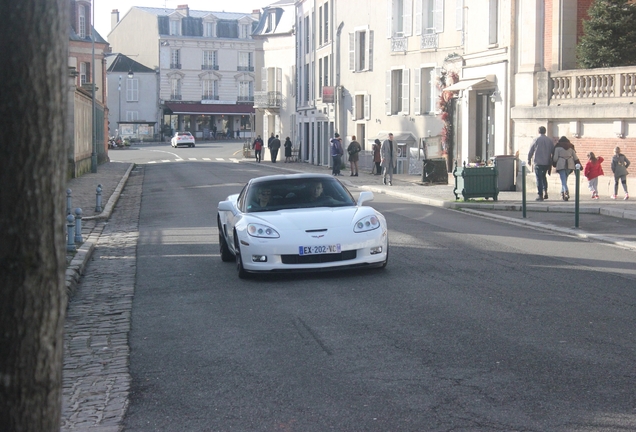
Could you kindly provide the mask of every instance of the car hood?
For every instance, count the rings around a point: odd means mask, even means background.
[[[283,228],[286,230],[313,230],[328,229],[336,227],[340,227],[355,223],[360,218],[370,214],[374,214],[374,210],[369,207],[353,207],[303,209],[279,211],[257,214],[253,214],[252,218],[255,223],[258,218],[264,223],[271,225],[275,228]]]

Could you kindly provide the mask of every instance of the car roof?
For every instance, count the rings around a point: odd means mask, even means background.
[[[284,180],[307,179],[314,179],[321,180],[330,179],[334,179],[334,177],[328,174],[304,173],[299,173],[297,174],[285,174],[271,175],[259,177],[251,179],[249,183],[253,185],[258,184],[265,182],[277,181]]]

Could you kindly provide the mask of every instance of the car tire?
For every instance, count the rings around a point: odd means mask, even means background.
[[[238,238],[236,232],[234,236],[235,240],[235,250],[236,264],[237,272],[239,279],[249,279],[249,274],[244,268],[242,259],[242,255],[240,252],[240,248]]]
[[[218,232],[219,230],[219,243],[221,260],[224,262],[230,262],[235,260],[235,256],[231,252],[228,245],[224,235],[223,234],[222,228],[219,221],[218,225],[219,225]]]

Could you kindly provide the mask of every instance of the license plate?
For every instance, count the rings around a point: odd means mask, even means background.
[[[335,245],[310,246],[299,246],[299,255],[325,254],[334,253],[341,253],[341,247],[340,243]]]

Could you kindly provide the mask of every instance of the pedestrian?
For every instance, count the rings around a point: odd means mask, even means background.
[[[292,144],[290,138],[291,137],[286,137],[285,144],[284,142],[284,147],[285,163],[287,163],[291,161],[292,153]]]
[[[215,141],[217,137],[217,128],[215,124],[213,124],[212,129],[212,136]]]
[[[568,139],[564,136],[562,136],[554,147],[554,153],[553,158],[554,166],[561,179],[561,196],[564,202],[569,200],[569,191],[567,183],[568,177],[574,169],[576,164],[580,164],[579,158],[576,154],[574,147]]]
[[[375,139],[372,149],[373,153],[373,161],[375,169],[375,173],[373,172],[374,170],[372,169],[372,174],[379,175],[381,174],[381,165],[380,167],[381,159],[381,143],[379,139]]]
[[[352,140],[347,149],[349,157],[349,160],[351,168],[351,172],[350,176],[358,176],[358,169],[359,153],[361,150],[361,146],[356,140],[356,135],[352,135]]]
[[[397,165],[398,150],[396,141],[393,138],[393,134],[389,132],[388,137],[382,144],[381,147],[381,161],[380,165],[383,170],[383,184],[386,185],[387,183],[387,176],[388,178],[388,185],[392,186],[392,180],[393,172]]]
[[[270,147],[271,163],[276,163],[278,152],[281,146],[281,143],[278,135],[277,134],[271,142]]]
[[[533,140],[528,155],[528,165],[534,165],[534,169],[538,193],[537,201],[541,201],[548,199],[547,182],[547,174],[551,171],[553,154],[554,152],[554,145],[551,139],[546,136],[546,128],[542,125],[538,130],[540,135]]]
[[[236,130],[236,138],[239,139],[240,139],[240,128]]]
[[[587,153],[588,161],[584,169],[584,174],[588,181],[588,187],[592,194],[592,199],[599,199],[598,190],[598,177],[604,174],[602,167],[602,163],[604,160],[603,156],[596,157],[593,152]]]
[[[337,176],[341,176],[341,164],[343,152],[342,141],[339,134],[335,133],[333,138],[330,141],[330,147],[332,159],[332,175]]]
[[[256,162],[260,163],[262,158],[262,153],[263,141],[260,135],[257,135],[257,137],[254,141],[253,144],[253,148],[255,151]]]
[[[619,179],[622,184],[623,189],[625,193],[624,200],[628,200],[629,198],[626,177],[629,173],[628,173],[627,169],[630,165],[630,162],[625,155],[622,154],[620,147],[616,146],[614,150],[614,155],[612,159],[611,166],[612,171],[614,175],[615,182],[614,187],[614,194],[610,197],[613,199],[617,199]]]

